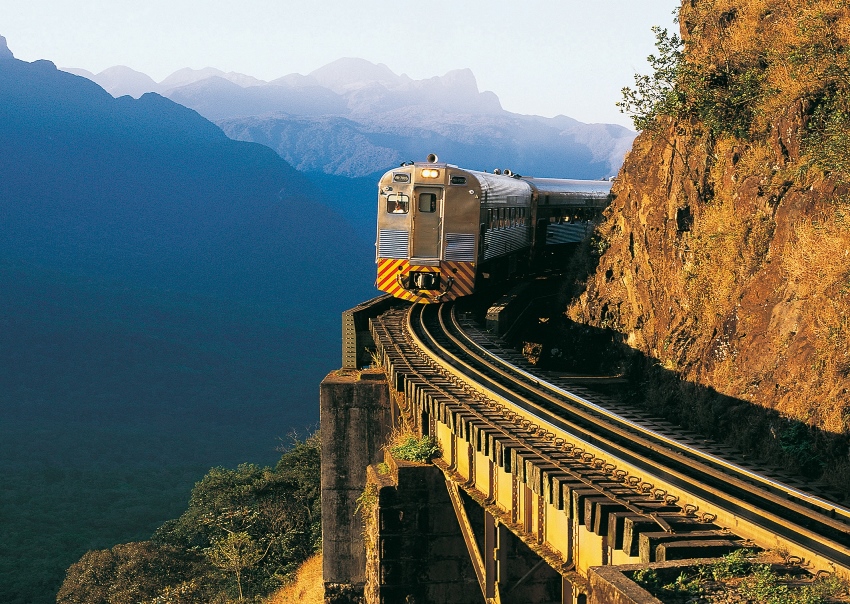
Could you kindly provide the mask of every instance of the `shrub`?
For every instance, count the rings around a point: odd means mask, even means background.
[[[413,435],[406,435],[397,440],[396,444],[390,447],[390,452],[393,457],[400,460],[422,463],[427,463],[434,457],[440,454],[440,448],[435,438],[430,436],[419,438]]]
[[[752,550],[744,549],[740,549],[732,552],[720,558],[708,568],[708,574],[716,580],[723,580],[728,578],[744,576],[752,569],[752,558],[756,555]]]
[[[66,604],[115,604],[127,602],[169,603],[192,602],[222,602],[237,597],[240,601],[270,593],[292,578],[299,565],[320,548],[320,451],[318,434],[303,440],[295,440],[273,469],[244,463],[235,469],[213,468],[193,488],[188,509],[179,518],[165,522],[148,542],[119,545],[109,550],[89,552],[69,569],[56,601]]]

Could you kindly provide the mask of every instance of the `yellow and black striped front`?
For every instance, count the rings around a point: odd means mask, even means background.
[[[475,264],[470,262],[441,261],[435,266],[411,264],[408,259],[392,259],[378,258],[377,288],[398,298],[420,303],[431,303],[447,301],[472,294],[475,281]],[[438,285],[437,289],[416,289],[413,276],[418,273],[434,274]]]

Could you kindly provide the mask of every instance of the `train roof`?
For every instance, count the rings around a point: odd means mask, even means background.
[[[610,193],[613,182],[606,180],[586,180],[524,177],[521,179],[528,183],[540,193],[547,194],[568,194],[579,195],[587,197],[607,197]]]
[[[608,197],[613,183],[607,180],[591,180],[521,177],[493,174],[484,172],[469,170],[479,181],[483,189],[493,191],[507,192],[513,190],[515,194],[530,193],[535,190],[540,194],[546,194],[569,198],[573,197],[582,198],[603,199]]]
[[[492,173],[475,170],[464,169],[452,164],[436,161],[434,162],[415,162],[416,167],[431,166],[439,168],[455,168],[471,174],[476,177],[484,191],[488,191],[492,195],[531,195],[535,190],[538,194],[553,195],[564,198],[603,199],[608,198],[613,183],[609,180],[593,180],[523,177],[514,175]]]

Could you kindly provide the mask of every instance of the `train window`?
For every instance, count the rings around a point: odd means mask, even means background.
[[[437,195],[433,193],[419,193],[418,200],[418,212],[432,213],[436,211],[437,201]]]
[[[463,185],[467,183],[467,178],[464,176],[452,175],[450,178],[450,184],[455,185]]]
[[[410,175],[405,173],[393,173],[393,182],[406,183],[410,182]]]
[[[387,196],[387,213],[406,214],[409,210],[409,197],[402,193],[394,193]]]

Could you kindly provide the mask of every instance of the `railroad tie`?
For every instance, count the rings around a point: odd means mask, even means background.
[[[639,517],[625,516],[623,522],[622,551],[630,556],[639,556],[640,534],[644,532],[657,532],[659,525],[655,520],[647,516]],[[694,518],[686,517],[676,513],[668,512],[658,514],[670,527],[675,533],[685,533],[689,530],[693,531],[714,530],[720,528],[713,524],[701,522]],[[683,534],[683,538],[687,537]]]
[[[745,546],[744,541],[729,538],[713,540],[686,540],[660,544],[656,547],[655,558],[657,562],[661,562],[694,558],[714,558],[726,555]]]
[[[735,541],[742,544],[742,540],[737,539],[726,530],[699,530],[684,533],[651,532],[641,533],[639,537],[639,553],[641,563],[649,563],[656,562],[656,555],[657,547],[662,544],[669,545],[676,542],[686,542],[697,548],[697,542]]]

